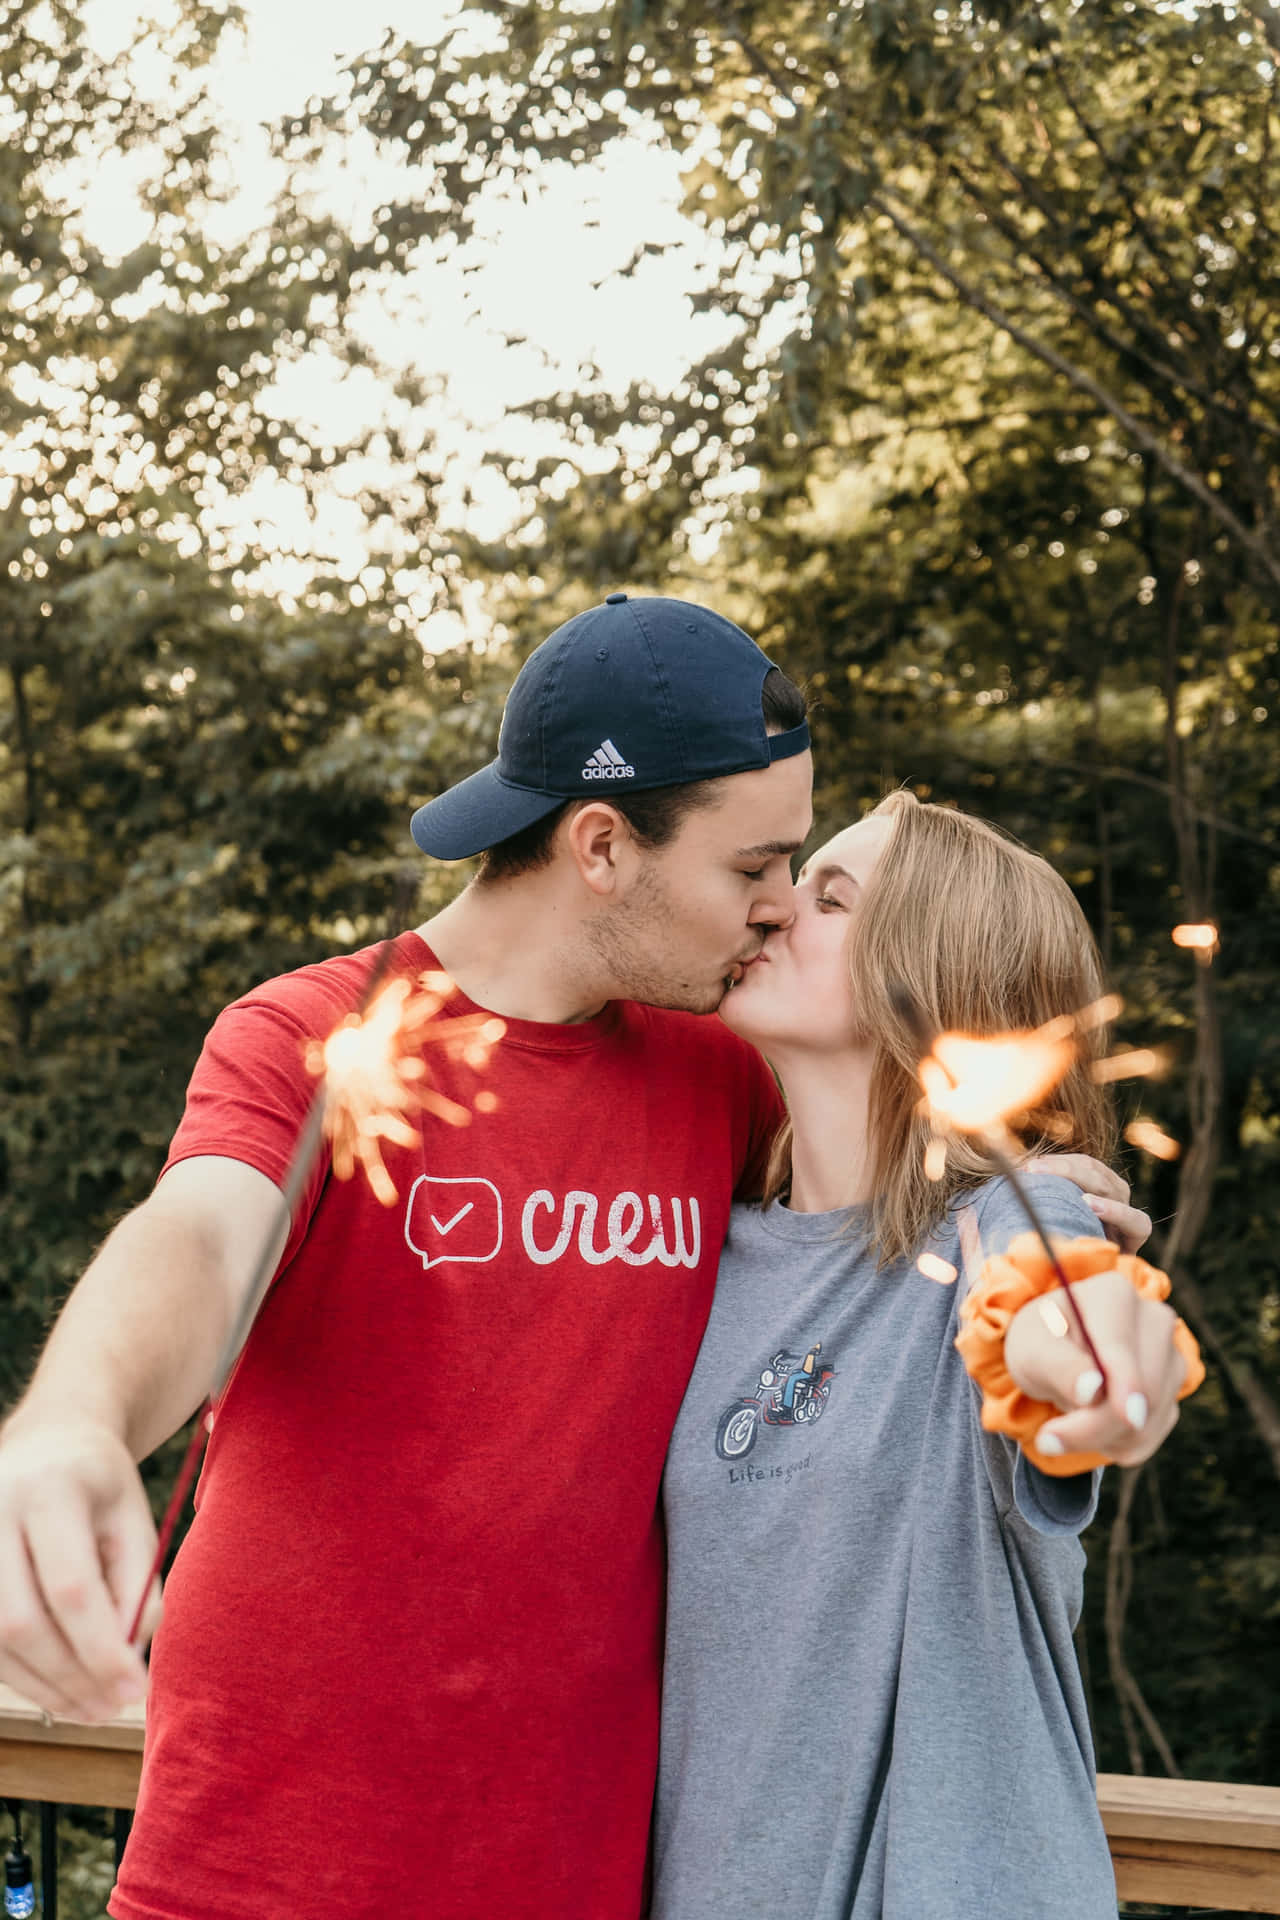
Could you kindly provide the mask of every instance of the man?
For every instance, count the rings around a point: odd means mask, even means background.
[[[53,1712],[85,1717],[141,1692],[144,1672],[124,1638],[155,1540],[134,1464],[199,1405],[262,1244],[273,1237],[277,1276],[218,1406],[194,1526],[171,1575],[153,1665],[144,1789],[112,1912],[122,1920],[216,1920],[381,1912],[459,1920],[632,1920],[639,1913],[656,1752],[663,1567],[657,1496],[665,1448],[704,1324],[731,1196],[751,1188],[780,1109],[759,1059],[706,1015],[792,908],[789,858],[810,831],[810,757],[802,697],[740,630],[702,607],[617,594],[560,629],[529,658],[508,699],[496,762],[414,816],[418,846],[449,860],[488,850],[480,877],[435,919],[396,942],[397,971],[447,970],[456,987],[446,1013],[491,1009],[506,1031],[485,1076],[442,1047],[426,1055],[439,1090],[472,1113],[463,1129],[425,1120],[420,1145],[387,1149],[393,1208],[320,1162],[287,1220],[280,1188],[312,1089],[302,1058],[361,999],[372,957],[349,955],[266,984],[220,1016],[207,1042],[167,1164],[152,1196],[116,1228],[73,1295],[0,1448],[0,1677]]]

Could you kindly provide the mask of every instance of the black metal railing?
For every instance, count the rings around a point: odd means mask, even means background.
[[[5,1879],[4,1913],[15,1916],[39,1913],[43,1920],[59,1920],[59,1803],[47,1800],[30,1803],[6,1797],[4,1804],[9,1829]],[[114,1868],[119,1871],[132,1824],[132,1810],[125,1808],[111,1809]],[[33,1804],[38,1826],[38,1875],[28,1847],[29,1814]]]

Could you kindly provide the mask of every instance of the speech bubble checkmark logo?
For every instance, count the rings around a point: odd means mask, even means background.
[[[501,1196],[493,1183],[481,1177],[450,1178],[422,1175],[414,1183],[408,1198],[404,1228],[406,1243],[421,1259],[424,1271],[441,1263],[484,1264],[494,1259],[501,1248],[503,1228]]]

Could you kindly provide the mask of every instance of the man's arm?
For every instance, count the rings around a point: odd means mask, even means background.
[[[1153,1224],[1149,1215],[1129,1203],[1130,1188],[1123,1176],[1093,1157],[1079,1153],[1044,1153],[1029,1157],[1021,1163],[1023,1172],[1052,1174],[1069,1180],[1082,1191],[1087,1205],[1099,1220],[1103,1231],[1123,1252],[1135,1254],[1150,1237]]]
[[[50,1711],[86,1720],[110,1714],[145,1690],[145,1669],[125,1638],[155,1547],[155,1531],[136,1463],[178,1428],[204,1400],[223,1345],[268,1235],[278,1262],[289,1231],[281,1193],[265,1175],[236,1160],[205,1155],[180,1162],[166,1174],[150,1197],[115,1228],[67,1301],[26,1394],[0,1430],[0,1679]]]

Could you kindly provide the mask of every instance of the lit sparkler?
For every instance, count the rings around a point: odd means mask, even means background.
[[[456,1128],[470,1124],[473,1109],[449,1098],[432,1085],[423,1051],[428,1045],[441,1047],[448,1057],[481,1072],[506,1029],[503,1020],[485,1012],[440,1018],[453,984],[446,974],[430,972],[419,975],[416,984],[404,976],[391,979],[372,999],[365,1014],[352,1013],[323,1041],[311,1041],[306,1052],[307,1069],[323,1081],[324,1135],[330,1141],[335,1175],[346,1180],[361,1166],[378,1201],[391,1206],[398,1196],[382,1156],[382,1142],[411,1148],[420,1138],[408,1116],[424,1111]],[[474,1102],[475,1111],[491,1112],[497,1096],[483,1091]]]
[[[503,1020],[485,1012],[439,1018],[454,985],[445,973],[434,971],[384,981],[394,943],[387,939],[379,949],[359,1005],[322,1041],[309,1042],[303,1058],[318,1084],[303,1120],[281,1188],[284,1217],[289,1222],[324,1142],[329,1141],[335,1175],[346,1180],[361,1166],[378,1201],[392,1205],[398,1196],[383,1159],[383,1142],[411,1148],[420,1139],[409,1115],[425,1112],[455,1127],[469,1124],[473,1111],[431,1085],[423,1049],[438,1044],[448,1056],[481,1073],[506,1029]],[[157,1546],[126,1638],[136,1641],[148,1597],[161,1569],[214,1419],[214,1411],[274,1274],[277,1258],[278,1223],[266,1237],[215,1366],[212,1387],[199,1415],[158,1530]],[[497,1096],[483,1089],[474,1097],[474,1110],[487,1113],[497,1108]]]
[[[935,1141],[942,1140],[944,1159],[936,1174],[926,1165],[930,1177],[940,1178],[945,1162],[945,1133],[973,1135],[1008,1182],[1046,1253],[1085,1346],[1105,1388],[1106,1371],[1086,1325],[1062,1262],[1010,1156],[1009,1119],[1031,1109],[1059,1083],[1079,1054],[1079,1035],[1114,1018],[1122,1003],[1110,995],[1075,1014],[1058,1017],[1031,1031],[981,1038],[951,1033],[930,1035],[918,1006],[903,987],[892,989],[893,1006],[912,1031],[920,1056],[917,1071]]]
[[[1077,1054],[1074,1023],[1066,1017],[1032,1031],[979,1039],[955,1033],[940,1033],[921,1060],[918,1071],[931,1119],[959,1133],[981,1134],[1010,1116],[1029,1110],[1061,1081]]]

